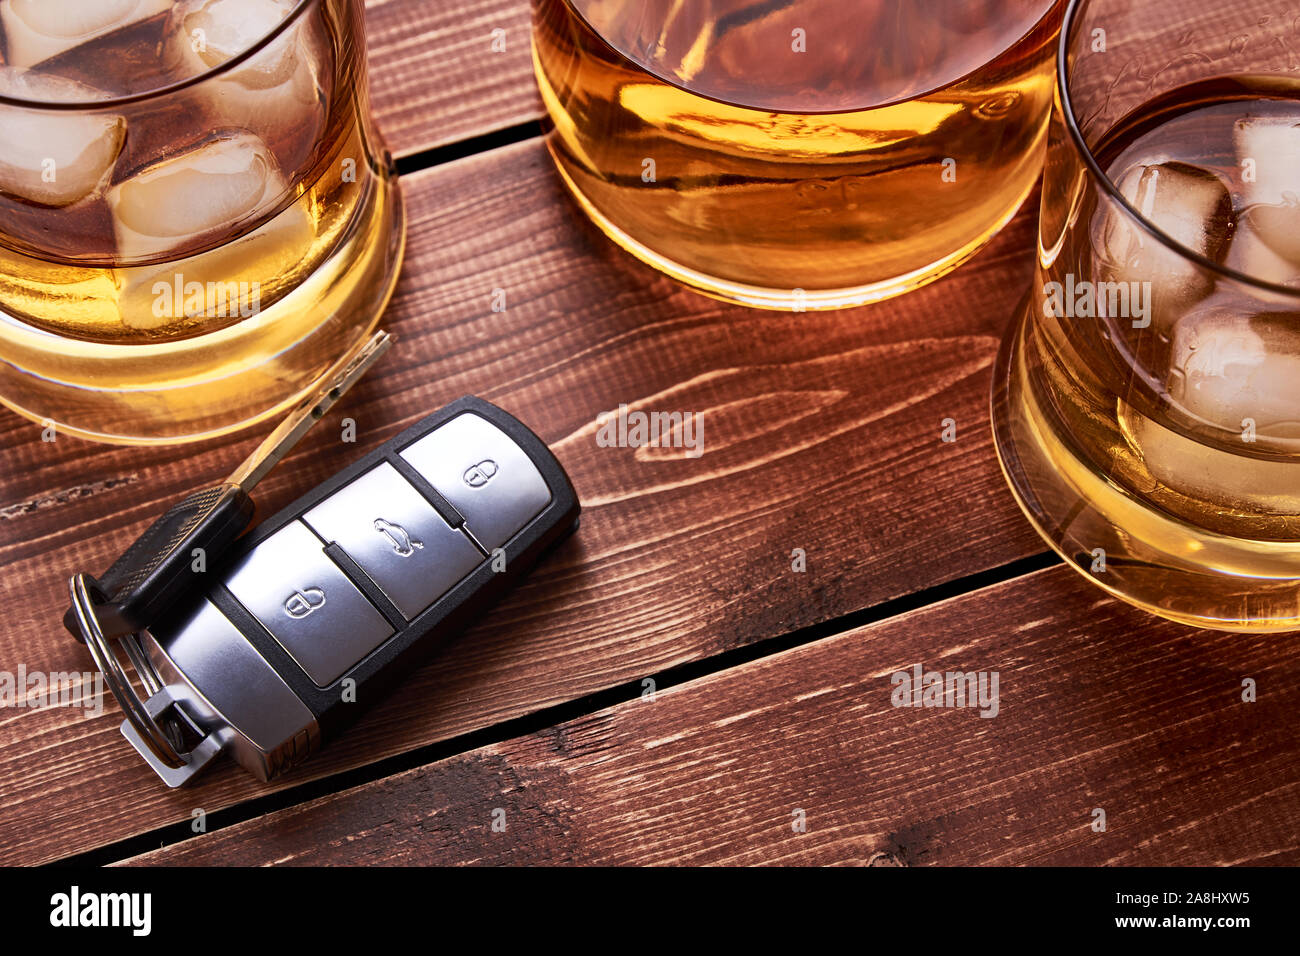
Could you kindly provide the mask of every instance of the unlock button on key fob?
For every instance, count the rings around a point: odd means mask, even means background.
[[[392,635],[393,628],[323,550],[323,543],[300,521],[293,521],[255,546],[231,571],[225,583],[231,593],[297,662],[317,686],[326,687]]]
[[[464,516],[468,530],[488,550],[502,546],[545,508],[552,498],[547,484],[530,458],[516,442],[492,423],[473,413],[463,413],[401,450],[401,456],[411,465]]]

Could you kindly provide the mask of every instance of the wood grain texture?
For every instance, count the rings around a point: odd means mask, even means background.
[[[422,172],[404,180],[410,218],[408,261],[386,323],[398,345],[257,492],[266,514],[445,402],[473,391],[518,415],[549,443],[570,473],[585,508],[581,529],[505,603],[331,747],[277,785],[299,783],[790,631],[1043,550],[1001,483],[987,423],[989,372],[1001,330],[1030,277],[1034,202],[967,268],[903,299],[843,313],[770,314],[730,307],[685,291],[611,246],[565,199],[542,145],[535,140]],[[36,426],[5,412],[0,421],[0,599],[8,625],[0,634],[0,670],[85,670],[89,655],[59,627],[70,572],[101,569],[171,501],[226,474],[255,445],[258,435],[181,448],[120,449],[64,439],[45,445]],[[0,862],[34,862],[91,848],[267,792],[233,765],[212,771],[194,792],[167,792],[121,738],[112,702],[102,716],[90,719],[68,709],[0,711]],[[623,403],[652,410],[697,412],[703,421],[704,455],[596,446],[596,418]],[[338,421],[344,414],[357,421],[357,444],[341,444]],[[957,421],[957,441],[940,441],[941,421]],[[794,548],[807,551],[807,572],[790,570]],[[492,313],[493,289],[505,289],[507,311]]]
[[[540,118],[544,110],[533,79],[530,50],[531,14],[529,0],[366,0],[366,18],[372,106],[380,129],[393,155],[404,156]],[[504,31],[494,51],[494,30]]]
[[[1300,657],[1290,639],[1201,632],[1153,619],[1106,596],[1063,565],[775,655],[550,728],[275,813],[134,858],[134,864],[868,864],[1207,865],[1300,863],[1300,767],[1293,758],[1300,739],[1294,716],[1300,689]],[[999,711],[986,720],[976,710],[892,707],[890,674],[919,663],[932,670],[999,671]],[[1242,702],[1242,679],[1258,681],[1258,702]],[[806,833],[791,828],[796,809],[806,814]],[[1105,810],[1105,832],[1092,830],[1096,808]],[[493,813],[504,810],[505,832],[492,831]]]

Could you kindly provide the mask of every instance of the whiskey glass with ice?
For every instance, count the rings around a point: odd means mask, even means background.
[[[1042,193],[1037,274],[1003,347],[994,377],[992,421],[1003,470],[1022,508],[1043,537],[1079,572],[1114,595],[1155,613],[1194,626],[1241,631],[1300,629],[1300,57],[1300,5],[1272,0],[1236,5],[1196,0],[1074,0],[1067,10],[1057,61],[1057,91]]]
[[[112,442],[179,442],[223,433],[274,415],[351,357],[377,322],[395,284],[404,245],[404,215],[392,164],[369,114],[362,0],[0,0],[0,403],[60,432]]]

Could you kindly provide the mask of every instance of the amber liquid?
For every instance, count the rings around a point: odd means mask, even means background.
[[[149,104],[104,111],[108,129],[120,124],[122,143],[102,181],[73,201],[43,197],[9,168],[0,181],[0,402],[63,433],[116,442],[178,441],[218,434],[268,417],[297,399],[364,340],[391,294],[402,252],[403,217],[390,160],[370,124],[363,76],[358,76],[356,5],[330,0],[294,33],[281,69],[275,49],[251,65],[272,64],[268,80],[248,69],[234,81],[200,84]],[[86,83],[121,94],[158,59],[167,14],[98,37],[33,67],[33,73]],[[187,211],[189,203],[234,209],[213,227],[193,225],[212,213]]]
[[[1156,168],[1181,193],[1129,192],[1146,214],[1183,194],[1207,227],[1183,232],[1179,239],[1219,265],[1293,291],[1268,291],[1161,252],[1155,243],[1117,230],[1112,213],[1082,186],[1084,176],[1048,176],[1056,182],[1081,184],[1073,194],[1044,191],[1044,261],[1015,337],[1004,352],[1001,390],[995,389],[995,419],[1003,462],[1031,520],[1067,559],[1112,593],[1164,616],[1197,625],[1240,631],[1300,628],[1300,261],[1293,239],[1300,234],[1300,165],[1269,147],[1285,141],[1300,149],[1300,83],[1267,77],[1224,77],[1175,90],[1132,113],[1093,151],[1114,182],[1135,184],[1138,170]],[[1131,316],[1054,317],[1042,310],[1044,285],[1069,275],[1101,281],[1152,280],[1147,326],[1136,328]],[[1273,128],[1244,146],[1239,123]],[[1054,223],[1063,223],[1059,244],[1052,243]],[[1104,551],[1105,569],[1097,567],[1096,550]],[[1254,223],[1269,229],[1263,244]]]
[[[774,308],[838,308],[909,291],[955,267],[1003,226],[1032,187],[1039,172],[1053,82],[1051,64],[1060,4],[1004,1],[969,4],[691,4],[536,0],[533,54],[538,82],[554,127],[547,140],[564,180],[597,225],[631,253],[703,292],[750,305]]]

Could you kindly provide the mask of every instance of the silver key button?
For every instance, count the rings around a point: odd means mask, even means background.
[[[258,544],[232,569],[225,582],[232,594],[268,630],[319,687],[327,687],[393,634],[393,628],[323,551],[323,544],[301,521],[294,521]]]
[[[485,558],[463,534],[449,526],[419,492],[390,465],[384,462],[347,484],[306,513],[302,519],[326,541],[337,543],[394,603],[407,620],[412,620],[472,571]]]
[[[551,499],[547,485],[528,455],[507,435],[487,420],[472,413],[463,413],[401,451],[401,455],[465,517],[468,530],[487,549],[500,547],[544,509]]]

